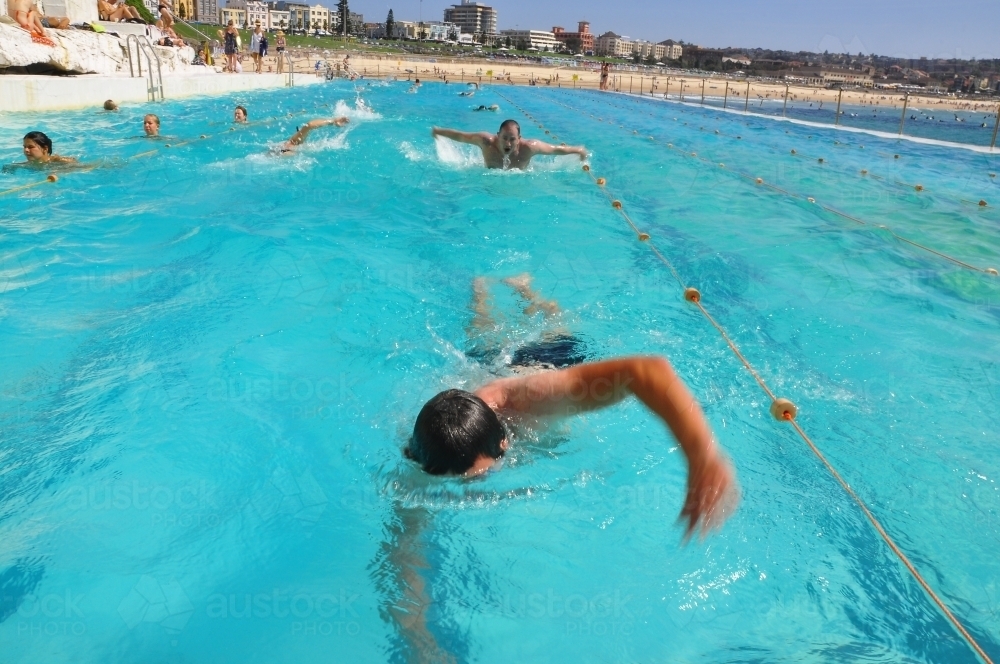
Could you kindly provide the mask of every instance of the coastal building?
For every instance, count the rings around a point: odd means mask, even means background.
[[[291,25],[290,14],[287,10],[269,9],[268,16],[268,30],[283,30],[288,29]]]
[[[527,45],[527,47],[535,48],[541,51],[549,51],[554,52],[560,50],[562,46],[562,42],[556,39],[553,32],[538,30],[530,30],[510,29],[500,31],[501,38],[505,40],[509,37],[515,46],[520,43]]]
[[[723,63],[733,63],[739,66],[749,66],[752,61],[747,55],[741,54],[729,56],[725,56],[721,59]]]
[[[784,74],[785,79],[803,82],[812,85],[830,86],[837,85],[853,85],[865,87],[874,87],[874,77],[871,71],[866,71],[827,67],[805,67],[789,71]]]
[[[673,60],[680,59],[683,54],[683,47],[673,40],[666,40],[658,43],[658,45],[664,46],[664,51],[662,59],[669,59]]]
[[[318,5],[308,7],[306,15],[306,23],[309,31],[322,30],[327,31],[331,30],[331,12],[327,7],[317,4]]]
[[[633,46],[632,51],[633,56],[638,56],[642,59],[645,60],[651,57],[658,61],[662,61],[665,58],[666,48],[663,44],[655,44],[651,42],[643,40],[636,40],[632,42]]]
[[[566,32],[563,27],[557,26],[553,27],[552,32],[556,40],[560,41],[567,50],[578,53],[591,53],[595,52],[595,35],[590,32],[590,23],[586,21],[579,21],[577,32]]]
[[[195,4],[195,20],[203,23],[214,24],[219,20],[219,11],[218,0],[198,0]]]
[[[228,25],[229,21],[232,20],[235,26],[240,27],[246,25],[246,13],[245,9],[227,6],[219,9],[219,20],[221,25]]]
[[[461,33],[478,34],[497,35],[497,11],[491,7],[472,0],[462,0],[461,4],[454,5],[444,10],[444,22],[459,25]]]
[[[268,22],[268,9],[267,5],[259,0],[230,0],[227,4],[227,8],[242,9],[245,23],[237,23],[240,27],[248,25],[252,27],[258,20],[264,27]]]
[[[633,56],[634,43],[628,38],[609,31],[598,37],[595,42],[595,53],[600,56],[626,58]]]

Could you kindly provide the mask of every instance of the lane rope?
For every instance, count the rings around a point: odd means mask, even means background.
[[[900,548],[868,506],[836,469],[797,422],[797,407],[790,400],[777,397],[747,359],[719,322],[711,315],[702,302],[700,293],[695,287],[687,286],[673,265],[654,244],[649,234],[639,230],[622,205],[608,190],[606,179],[596,177],[586,163],[582,168],[612,203],[612,207],[617,210],[636,234],[639,241],[647,244],[663,264],[667,267],[684,292],[684,299],[696,305],[703,315],[720,334],[732,351],[771,400],[770,412],[776,420],[789,422],[795,431],[860,509],[886,544],[969,646],[986,664],[993,664],[992,660],[933,589],[915,566]],[[533,117],[525,110],[502,94],[496,93],[534,122]]]

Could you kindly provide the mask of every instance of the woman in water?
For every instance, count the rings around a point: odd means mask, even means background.
[[[23,152],[27,161],[24,165],[39,167],[51,164],[61,164],[78,163],[77,158],[57,155],[52,152],[53,147],[51,139],[41,131],[31,131],[23,137]]]

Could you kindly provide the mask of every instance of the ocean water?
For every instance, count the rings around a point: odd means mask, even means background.
[[[735,175],[748,173],[976,266],[1000,268],[1000,189],[996,156],[598,93],[526,88],[484,89],[469,99],[455,85],[340,84],[130,107],[115,115],[86,111],[0,118],[0,162],[20,162],[20,137],[31,128],[47,131],[60,152],[103,166],[0,197],[0,651],[4,662],[269,662],[454,661],[975,662],[974,654],[795,432],[768,415],[768,399],[650,251],[634,235],[574,157],[539,158],[528,173],[485,171],[474,152],[430,135],[432,125],[491,131],[507,116],[520,121],[526,138],[547,136],[512,105],[523,107],[560,141],[588,146],[592,171],[677,269],[777,394],[796,401],[800,423],[989,655],[1000,658],[998,401],[1000,397],[1000,281]],[[678,522],[686,472],[682,456],[665,428],[633,401],[520,437],[498,471],[474,481],[425,477],[400,455],[421,404],[446,386],[475,387],[503,370],[468,359],[471,283],[486,276],[508,354],[556,324],[582,338],[592,359],[639,353],[665,355],[698,398],[743,487],[741,508],[716,535],[684,545]],[[528,316],[501,279],[526,272],[563,309],[556,322]],[[347,113],[349,127],[319,129],[296,156],[280,158],[268,152],[306,119]],[[163,118],[163,141],[136,138],[149,107]],[[20,170],[0,176],[0,191],[43,179],[39,173]],[[228,131],[235,104],[247,105],[253,124]],[[711,160],[701,161],[664,147],[667,142]],[[471,110],[496,102],[499,114]]]

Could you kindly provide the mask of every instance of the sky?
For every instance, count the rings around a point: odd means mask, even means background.
[[[804,2],[800,0],[698,0],[694,2],[664,2],[660,0],[478,0],[497,9],[500,29],[514,28],[550,30],[554,24],[574,31],[578,20],[590,20],[592,31],[600,34],[610,30],[629,37],[654,41],[674,39],[709,47],[755,47],[796,51],[865,53],[901,57],[1000,59],[1000,2],[996,0],[838,0],[834,2]],[[397,20],[418,20],[422,11],[423,20],[442,20],[444,8],[461,0],[349,0],[351,10],[364,13],[366,21],[383,22],[391,6]]]

